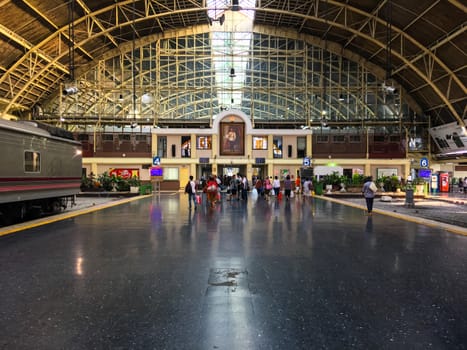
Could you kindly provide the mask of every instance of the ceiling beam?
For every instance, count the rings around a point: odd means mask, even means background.
[[[56,31],[60,29],[55,23],[51,21],[48,17],[32,4],[27,0],[22,0],[28,7],[45,21]],[[92,55],[90,54],[85,50],[81,47],[79,47],[79,50],[85,54],[89,59],[92,59]],[[64,38],[65,36],[71,43],[71,38],[69,37],[67,33],[63,33]]]

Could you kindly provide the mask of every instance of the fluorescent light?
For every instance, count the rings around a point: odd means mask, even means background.
[[[78,88],[75,86],[69,86],[71,87],[64,88],[63,91],[63,95],[72,95],[77,93],[78,92]]]

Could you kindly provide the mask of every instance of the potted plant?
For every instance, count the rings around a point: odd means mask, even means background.
[[[348,183],[346,188],[348,192],[355,193],[360,193],[364,182],[365,176],[361,174],[356,173],[352,175],[351,179],[348,180]]]
[[[425,180],[421,178],[418,177],[414,179],[413,183],[415,186],[415,194],[421,195],[424,194],[425,190]]]
[[[326,193],[331,193],[333,189],[333,186],[339,187],[341,182],[341,177],[338,172],[334,172],[331,174],[325,175],[323,176],[323,180],[325,185]]]
[[[85,192],[89,191],[93,189],[93,181],[92,176],[89,176],[87,177],[83,175],[81,181],[81,183],[80,188],[82,192]]]
[[[383,176],[378,177],[377,182],[377,186],[378,186],[380,191],[383,192],[387,191],[386,190],[390,191],[391,189],[387,187],[386,187],[390,181],[388,176],[383,175]]]
[[[130,187],[130,193],[138,193],[140,188],[141,182],[137,176],[134,176],[128,180],[128,183]]]
[[[99,176],[98,179],[99,182],[104,191],[112,191],[113,187],[112,185],[113,181],[113,176],[111,176],[107,173],[109,172],[105,172]]]

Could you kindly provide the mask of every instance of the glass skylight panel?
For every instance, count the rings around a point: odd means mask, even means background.
[[[255,0],[239,0],[239,11],[232,11],[231,0],[207,0],[208,12],[212,24],[211,28],[211,42],[213,55],[212,57],[216,80],[216,87],[218,102],[221,107],[241,106],[242,96],[242,92],[245,80],[245,72],[250,55],[249,49],[251,45],[254,10]],[[220,17],[224,16],[221,24]]]

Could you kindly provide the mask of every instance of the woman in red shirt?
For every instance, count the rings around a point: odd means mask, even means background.
[[[207,200],[211,207],[215,207],[215,204],[217,200],[218,190],[218,184],[214,177],[214,176],[211,175],[208,180],[205,187],[205,191],[207,196]]]

